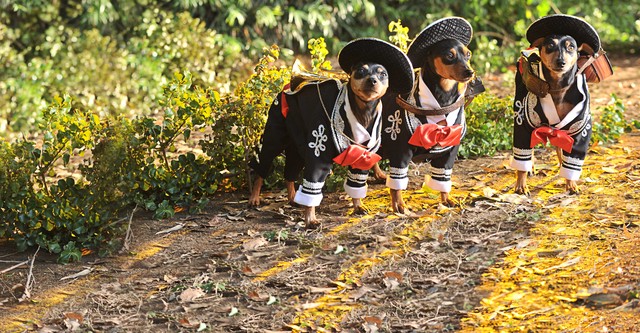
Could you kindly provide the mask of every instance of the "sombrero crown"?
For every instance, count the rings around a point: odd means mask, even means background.
[[[527,30],[526,35],[527,40],[532,44],[540,38],[552,35],[569,35],[573,37],[579,46],[584,43],[590,46],[596,53],[601,47],[601,42],[597,31],[588,23],[582,19],[574,16],[562,14],[554,14],[539,19],[530,25]]]
[[[352,41],[342,48],[338,56],[338,61],[341,68],[346,72],[350,72],[353,66],[361,62],[370,62],[379,64],[385,67],[389,75],[389,89],[399,93],[407,93],[412,89],[414,78],[412,67],[408,57],[397,47],[385,41],[375,38],[360,38]]]
[[[463,18],[459,17],[447,17],[438,20],[432,23],[425,28],[417,35],[409,46],[407,54],[412,63],[415,68],[422,67],[428,48],[438,42],[447,39],[454,39],[459,41],[466,46],[470,43],[472,37],[473,31],[470,23]]]

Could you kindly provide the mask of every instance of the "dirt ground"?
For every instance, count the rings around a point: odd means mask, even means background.
[[[611,147],[593,147],[586,160],[579,196],[565,194],[551,149],[536,149],[536,172],[530,179],[531,197],[513,195],[514,175],[505,165],[510,153],[504,152],[493,157],[458,161],[454,169],[452,194],[461,204],[448,209],[438,204],[439,195],[422,187],[427,165],[412,165],[409,189],[403,194],[412,214],[396,215],[388,210],[389,200],[384,184],[372,184],[365,203],[372,214],[353,217],[348,199],[342,192],[326,194],[318,213],[323,228],[310,231],[301,227],[301,210],[286,204],[285,192],[264,193],[264,205],[257,209],[247,209],[247,192],[217,196],[201,215],[178,214],[172,219],[157,221],[138,211],[133,214],[131,224],[133,238],[129,249],[110,257],[84,256],[82,262],[60,266],[49,253],[17,252],[10,242],[0,243],[0,332],[455,332],[639,332],[640,254],[640,133],[632,131]],[[600,84],[591,86],[592,108],[597,117],[597,108],[608,103],[612,92],[625,103],[627,120],[640,119],[640,100],[634,96],[640,82],[640,57],[618,57],[613,59],[616,75]],[[512,75],[485,77],[489,92],[503,96],[510,95]],[[28,299],[23,297],[25,286],[30,284]]]

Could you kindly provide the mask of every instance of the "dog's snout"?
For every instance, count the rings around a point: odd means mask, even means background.
[[[470,77],[474,75],[475,74],[474,70],[473,70],[469,68],[467,69],[466,69],[464,73],[466,75],[464,76]]]
[[[380,81],[374,76],[370,76],[368,80],[371,85],[375,85]]]
[[[565,60],[563,57],[558,57],[556,60],[556,64],[560,67],[562,67],[566,65],[566,61]]]

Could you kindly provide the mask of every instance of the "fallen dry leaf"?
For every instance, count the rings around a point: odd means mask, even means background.
[[[254,251],[259,248],[269,243],[268,242],[264,237],[257,237],[243,243],[242,248],[246,251]]]
[[[198,288],[188,288],[181,292],[180,296],[179,296],[181,301],[186,302],[190,302],[205,295],[205,292]]]

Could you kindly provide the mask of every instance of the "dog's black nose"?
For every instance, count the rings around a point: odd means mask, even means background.
[[[371,76],[369,79],[369,83],[373,85],[376,85],[378,83],[378,79],[374,76]]]
[[[474,75],[474,71],[472,69],[469,69],[465,70],[464,74],[466,77],[470,77]]]
[[[564,66],[565,66],[566,62],[565,62],[564,58],[558,58],[556,61],[557,65],[561,67]]]

